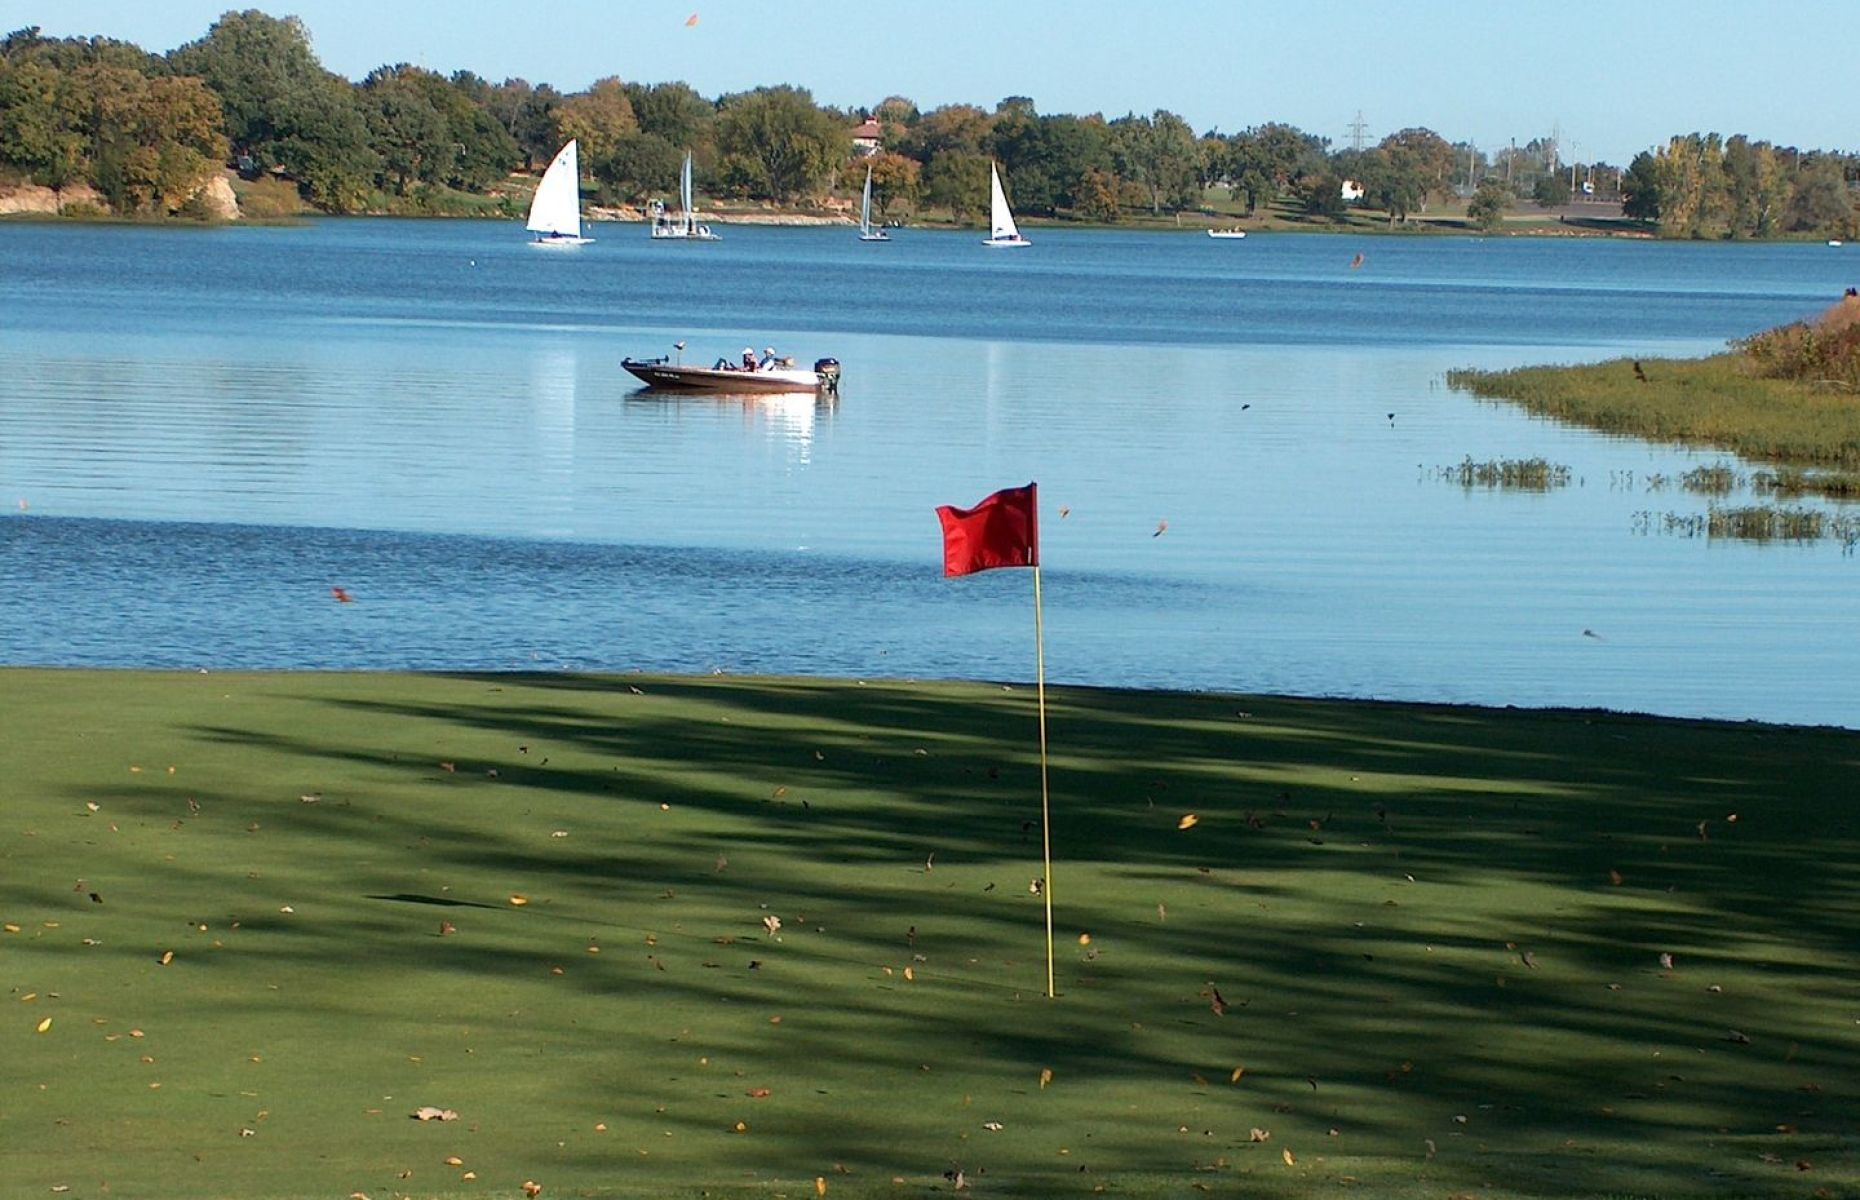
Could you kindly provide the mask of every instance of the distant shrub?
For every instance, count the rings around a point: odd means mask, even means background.
[[[273,178],[262,178],[235,186],[242,216],[249,219],[262,220],[288,218],[309,211],[295,184],[285,180]]]
[[[1860,390],[1860,297],[1849,296],[1812,321],[1798,322],[1772,329],[1734,343],[1759,376],[1838,386],[1848,390]]]

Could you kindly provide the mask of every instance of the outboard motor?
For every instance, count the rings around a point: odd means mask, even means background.
[[[837,393],[839,384],[841,367],[838,360],[830,357],[816,360],[813,367],[819,379],[821,388],[832,393]]]

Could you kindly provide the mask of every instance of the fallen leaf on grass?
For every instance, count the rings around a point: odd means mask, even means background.
[[[173,961],[174,953],[171,949],[161,955],[159,961],[160,965],[164,966],[168,965]]]
[[[991,1132],[1000,1132],[1004,1127],[1000,1122],[993,1121],[983,1122],[983,1128]]]
[[[751,1098],[756,1099],[768,1098],[771,1094],[770,1089],[763,1087],[749,1089],[746,1094]]]
[[[445,1165],[456,1167],[463,1166],[462,1159],[457,1156],[448,1156],[444,1161]]]
[[[1256,1127],[1252,1127],[1249,1133],[1249,1141],[1255,1143],[1262,1143],[1268,1141],[1271,1136],[1270,1131]]]
[[[1282,1151],[1282,1159],[1287,1166],[1296,1166],[1295,1154],[1288,1148]]]
[[[1230,1083],[1238,1084],[1245,1072],[1245,1067],[1242,1065],[1234,1068],[1230,1076]]]
[[[1178,830],[1186,830],[1198,824],[1199,818],[1197,814],[1189,813],[1181,817],[1178,822]]]
[[[523,1193],[532,1200],[541,1194],[542,1187],[533,1181],[525,1180],[521,1186]]]
[[[825,1177],[817,1176],[814,1182],[817,1196],[824,1196],[827,1189],[827,1183]]]
[[[1039,1085],[1042,1090],[1051,1084],[1053,1077],[1053,1071],[1049,1068],[1043,1068],[1040,1073],[1039,1080]]]
[[[520,894],[512,894],[509,898],[509,903],[513,906],[521,907],[526,905],[530,902],[527,896]]]
[[[430,1106],[422,1106],[410,1114],[413,1119],[421,1121],[452,1121],[458,1119],[457,1111]]]
[[[52,1028],[53,1020],[50,1016],[41,1020],[36,1027],[36,1032],[40,1034],[46,1033]]]

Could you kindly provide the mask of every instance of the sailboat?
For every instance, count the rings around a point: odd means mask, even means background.
[[[541,246],[579,246],[594,240],[582,236],[579,203],[578,143],[571,138],[558,152],[549,165],[533,197],[526,228],[537,235],[533,244]]]
[[[881,228],[874,228],[871,223],[871,208],[873,168],[869,163],[864,187],[862,201],[859,240],[867,242],[885,242],[890,240],[889,235]]]
[[[667,239],[701,241],[721,241],[721,236],[709,230],[709,226],[698,222],[694,211],[692,177],[693,161],[691,153],[687,152],[682,168],[680,197],[681,207],[679,217],[674,219],[667,214],[663,202],[655,199],[651,207],[653,221],[650,236],[654,239]]]
[[[1020,234],[1006,199],[996,164],[991,162],[991,236],[983,241],[983,245],[1006,248],[1027,246],[1032,244]]]

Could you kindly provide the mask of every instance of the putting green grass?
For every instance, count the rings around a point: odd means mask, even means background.
[[[516,1197],[530,1180],[550,1197],[894,1197],[985,1197],[1821,1197],[1860,1189],[1860,842],[1854,821],[1860,734],[1627,716],[1063,689],[1049,693],[1058,992],[1046,999],[1034,692],[1026,687],[719,678],[208,674],[6,670],[0,691],[0,1197]],[[412,1119],[422,1105],[456,1111],[456,1121]]]

